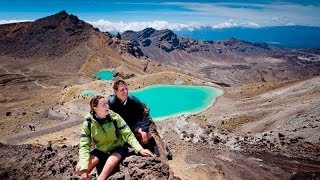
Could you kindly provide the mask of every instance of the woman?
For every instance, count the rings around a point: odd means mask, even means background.
[[[125,157],[128,151],[127,147],[125,146],[125,142],[131,145],[135,152],[145,156],[154,156],[148,149],[143,149],[123,119],[116,113],[110,110],[106,98],[102,96],[95,96],[90,102],[91,111],[85,118],[87,119],[83,124],[80,142],[79,157],[79,162],[77,169],[82,179],[89,179],[89,174],[96,165],[99,175],[97,180],[106,179],[114,169],[119,163],[121,159]],[[93,140],[95,144],[95,149],[90,152],[91,142]]]

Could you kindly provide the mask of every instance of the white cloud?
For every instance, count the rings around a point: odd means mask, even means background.
[[[0,24],[8,24],[22,22],[34,21],[32,20],[0,20]]]
[[[295,24],[291,22],[287,16],[280,16],[276,17],[271,17],[270,23],[271,22],[275,24],[282,25],[293,24]]]
[[[197,23],[191,23],[193,22],[182,24],[184,23],[170,23],[166,21],[157,21],[159,20],[148,22],[130,22],[126,23],[121,21],[119,22],[112,22],[105,20],[100,20],[96,21],[89,21],[87,22],[93,25],[93,26],[98,28],[102,31],[115,32],[123,32],[128,30],[139,31],[140,31],[146,28],[151,27],[158,30],[166,29],[177,30],[187,29],[190,30],[196,29],[201,27],[201,25]]]
[[[260,25],[256,23],[248,21],[241,22],[241,21],[232,20],[224,21],[226,22],[208,24],[192,23],[193,22],[182,24],[184,23],[170,23],[166,21],[162,21],[142,22],[130,22],[126,23],[121,21],[119,22],[113,22],[106,20],[100,20],[96,21],[89,21],[87,22],[93,25],[93,26],[98,28],[102,31],[107,32],[105,31],[112,32],[123,32],[128,30],[139,31],[140,31],[146,28],[151,27],[158,30],[167,29],[178,31],[186,29],[191,31],[195,29],[199,29],[203,27],[221,28],[240,27],[250,27],[255,28],[260,27]]]
[[[209,25],[213,28],[222,28],[239,27],[248,27],[255,28],[260,27],[260,25],[256,23],[247,21],[241,22],[242,21],[237,22],[234,20],[231,20],[227,21],[220,23],[212,25]]]
[[[227,28],[231,27],[240,26],[238,24],[234,22],[231,22],[227,21],[229,22],[218,23],[220,24],[213,25],[210,27],[217,28]]]
[[[105,31],[112,32],[123,32],[128,30],[139,31],[140,31],[146,28],[151,27],[158,30],[167,29],[177,31],[186,29],[191,31],[195,29],[199,29],[203,27],[207,27],[208,26],[214,28],[225,28],[242,26],[243,27],[260,27],[259,25],[253,22],[246,21],[244,22],[233,20],[232,19],[227,21],[219,23],[206,24],[202,24],[193,22],[183,23],[171,23],[166,21],[160,20],[153,21],[149,22],[122,22],[124,21],[117,22],[113,22],[106,20],[90,21],[86,21],[91,24],[95,27],[99,28],[100,31],[107,32]],[[0,24],[4,24],[15,23],[19,22],[32,21],[30,20],[0,20]],[[285,24],[288,25],[290,24]]]

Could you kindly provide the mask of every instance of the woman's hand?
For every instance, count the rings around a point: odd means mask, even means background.
[[[152,152],[150,150],[146,149],[143,149],[138,152],[143,156],[147,156],[146,157],[148,156],[150,157],[154,156]]]
[[[79,162],[78,163],[76,166],[75,171],[80,177],[81,175],[81,179],[87,180],[89,177],[89,176],[86,169],[80,171],[80,167],[81,169]]]

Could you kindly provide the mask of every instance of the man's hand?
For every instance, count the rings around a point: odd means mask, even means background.
[[[147,144],[148,142],[148,136],[147,132],[142,131],[142,128],[139,128],[138,133],[140,134],[141,138],[141,143],[143,144]]]
[[[147,156],[152,157],[150,156],[154,156],[152,152],[150,150],[146,149],[143,149],[139,151],[140,154],[147,157]]]

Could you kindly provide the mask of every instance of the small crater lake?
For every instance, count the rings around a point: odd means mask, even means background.
[[[112,80],[115,73],[113,71],[107,70],[102,70],[98,72],[93,75],[93,76],[102,80]]]

